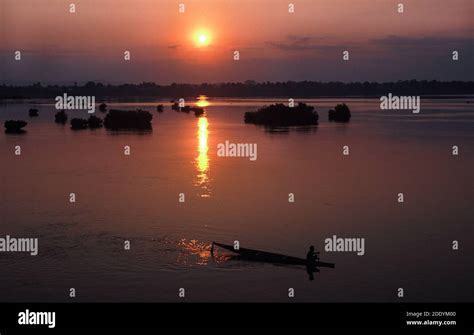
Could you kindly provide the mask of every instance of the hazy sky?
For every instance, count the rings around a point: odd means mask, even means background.
[[[386,81],[411,79],[474,80],[473,64],[474,54],[474,0],[245,0],[8,0],[0,0],[0,83],[27,83],[39,81],[46,83],[65,83],[99,80],[112,83],[154,81],[158,83],[185,82],[193,83],[253,80],[262,81],[310,80],[325,81]],[[197,37],[200,33],[206,35],[208,46],[198,46]],[[451,60],[453,49],[460,52],[458,63]],[[22,51],[22,61],[14,61],[15,50]],[[350,51],[350,61],[342,61],[343,50]],[[131,51],[131,60],[126,62],[123,58],[125,49]],[[398,14],[396,5],[400,2],[404,4],[404,14]],[[76,14],[69,13],[69,3],[76,4]],[[288,3],[295,4],[295,13],[288,13]],[[233,61],[234,50],[240,51],[240,60]],[[179,13],[179,3],[185,3],[185,13]]]

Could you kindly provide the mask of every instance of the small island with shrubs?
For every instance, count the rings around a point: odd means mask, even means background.
[[[92,114],[88,119],[80,118],[73,118],[70,123],[73,130],[96,129],[104,127],[110,130],[151,130],[152,128],[151,122],[152,118],[152,113],[139,109],[135,111],[121,110],[110,110],[106,115],[104,120]]]
[[[245,123],[260,125],[271,127],[279,127],[300,126],[317,125],[319,117],[313,106],[310,106],[304,103],[300,103],[296,106],[292,107],[280,103],[265,106],[254,112],[245,112],[244,119]]]
[[[199,107],[195,107],[193,108],[195,116],[197,117],[201,116],[205,114],[205,110],[203,108]]]
[[[328,117],[329,121],[342,122],[349,122],[349,121],[351,117],[351,113],[349,107],[345,104],[339,104],[335,106],[334,110],[329,110],[328,115]]]
[[[4,122],[5,131],[6,133],[19,134],[26,132],[21,128],[23,128],[28,124],[26,121],[20,120],[8,120]]]
[[[68,116],[63,109],[55,114],[55,121],[56,123],[65,124],[67,122]]]
[[[88,125],[90,129],[95,129],[102,128],[103,126],[103,121],[101,118],[94,116],[96,115],[91,115],[88,120]]]
[[[194,107],[187,105],[180,107],[179,103],[176,102],[175,101],[171,107],[174,111],[187,113],[194,112],[195,114],[195,116],[200,116],[204,114],[205,112],[203,108],[199,107]]]
[[[152,128],[151,121],[153,117],[151,113],[147,111],[141,110],[134,111],[120,110],[110,110],[106,116],[104,120],[104,125],[106,129],[113,130],[151,130]]]

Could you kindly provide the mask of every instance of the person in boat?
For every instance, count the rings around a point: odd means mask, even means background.
[[[314,264],[319,258],[316,253],[315,250],[314,246],[310,246],[309,250],[306,257],[307,263],[310,265]]]
[[[310,281],[314,280],[314,272],[318,272],[318,270],[316,266],[316,262],[320,259],[315,251],[315,250],[314,246],[310,246],[309,250],[306,257],[307,264],[306,265],[306,269],[309,276]]]

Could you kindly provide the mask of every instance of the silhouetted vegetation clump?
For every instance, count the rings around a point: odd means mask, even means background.
[[[100,118],[94,115],[91,115],[88,120],[88,127],[91,129],[95,129],[103,127],[103,120]]]
[[[97,129],[103,127],[103,120],[95,115],[91,115],[88,119],[75,118],[71,119],[71,129],[76,130],[80,130],[89,128],[90,129]]]
[[[306,105],[305,103],[300,103],[296,106],[292,107],[279,103],[261,108],[255,112],[245,112],[244,119],[245,123],[249,123],[273,127],[297,126],[312,125],[317,125],[319,117],[313,106]]]
[[[99,111],[102,112],[106,112],[107,110],[107,105],[105,103],[101,103],[99,106]]]
[[[63,109],[55,114],[55,121],[56,123],[65,124],[67,122],[68,116]]]
[[[182,107],[179,106],[179,103],[175,102],[174,102],[171,108],[174,110],[174,111],[187,113],[194,112],[196,116],[200,116],[200,115],[204,114],[204,109],[200,107],[194,107],[187,105],[186,105]]]
[[[171,107],[172,110],[176,111],[180,111],[179,103],[172,101],[171,102],[173,103]]]
[[[340,104],[336,105],[334,110],[329,110],[328,115],[328,117],[329,121],[342,122],[347,122],[349,121],[351,117],[351,113],[349,107],[345,104]]]
[[[199,107],[195,107],[193,108],[195,116],[198,117],[202,115],[204,115],[205,112],[203,108]]]
[[[39,115],[38,111],[39,113],[38,109],[34,108],[30,108],[32,109],[29,109],[29,116],[32,117],[37,117]]]
[[[8,133],[17,133],[17,134],[26,132],[21,128],[24,128],[27,124],[27,122],[22,120],[8,120],[4,122],[5,132]]]
[[[86,119],[77,118],[73,118],[70,123],[71,125],[71,129],[76,130],[88,129],[88,120]]]
[[[161,104],[160,103],[157,107],[157,112],[162,113],[164,110],[164,106]]]
[[[116,110],[110,110],[106,116],[104,122],[105,128],[112,130],[151,130],[152,128],[151,122],[152,118],[152,114],[147,111],[141,110],[134,111]]]
[[[179,103],[175,102],[172,106],[172,110],[179,112],[181,112],[190,113],[191,109],[191,107],[186,105],[187,106],[180,107]]]

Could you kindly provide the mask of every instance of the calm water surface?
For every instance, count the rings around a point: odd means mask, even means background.
[[[287,301],[288,287],[295,288],[295,301],[333,302],[354,301],[398,301],[396,289],[403,286],[407,301],[474,301],[474,295],[474,177],[474,107],[464,99],[422,100],[422,111],[418,116],[406,111],[380,112],[378,100],[345,99],[353,114],[350,124],[336,124],[327,122],[327,110],[344,99],[319,99],[309,101],[320,114],[320,126],[304,130],[270,131],[243,123],[243,113],[272,102],[268,100],[209,99],[206,118],[172,111],[167,103],[163,115],[155,112],[156,103],[110,103],[109,108],[150,110],[154,115],[152,133],[111,132],[104,129],[76,131],[54,123],[54,106],[50,104],[17,103],[0,105],[0,120],[23,119],[29,122],[26,135],[0,134],[0,236],[39,237],[39,255],[35,257],[24,254],[0,253],[0,301],[68,301],[69,287],[77,288],[77,301],[178,301],[178,288],[185,288],[187,301]],[[321,269],[310,282],[304,268],[242,262],[210,258],[209,249],[212,240],[227,243],[239,240],[242,246],[304,257],[309,244],[322,251],[321,260],[336,263],[336,269]],[[365,237],[365,255],[323,252],[324,238],[333,237]],[[217,157],[217,143],[232,142],[258,143],[258,160]],[[27,110],[35,105],[39,109],[40,117],[29,119]],[[68,112],[70,117],[87,117],[85,111]],[[450,247],[453,240],[459,240],[460,250],[456,252]],[[452,145],[459,145],[460,156],[451,155]],[[22,156],[14,156],[15,145],[22,145]],[[405,203],[397,204],[398,192],[405,193]],[[343,145],[350,146],[350,156],[342,156]],[[76,193],[77,203],[68,203],[70,192]],[[186,203],[178,203],[178,193],[185,193]],[[122,153],[126,144],[132,149],[129,157]],[[295,203],[288,203],[288,193],[295,193]],[[124,251],[124,240],[131,241],[131,250]]]

